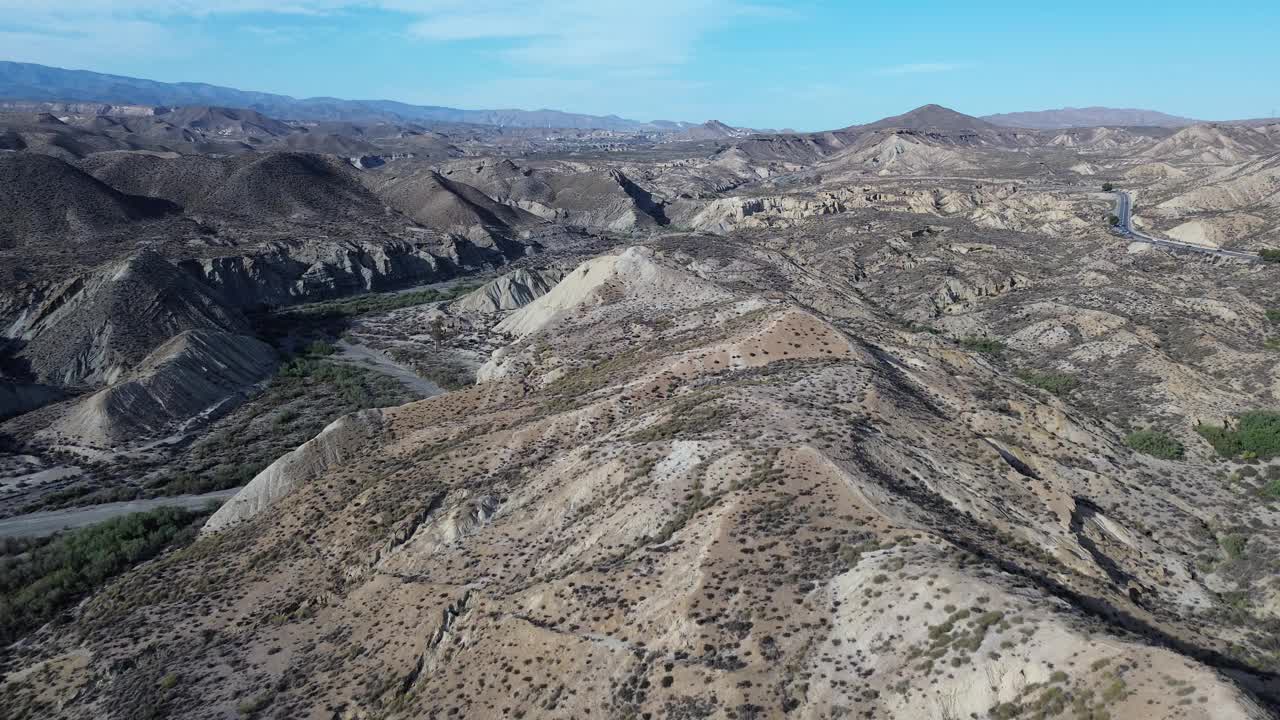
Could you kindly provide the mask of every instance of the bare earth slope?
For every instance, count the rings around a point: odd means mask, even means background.
[[[1274,718],[1280,705],[1280,424],[1280,299],[1275,264],[1134,240],[1109,226],[1118,187],[1134,197],[1136,225],[1155,235],[1252,250],[1278,247],[1277,125],[1012,129],[932,104],[876,123],[817,133],[750,133],[710,126],[685,137],[605,130],[349,122],[282,123],[248,111],[62,107],[56,117],[0,118],[0,159],[66,190],[43,199],[12,176],[5,202],[15,242],[0,251],[0,402],[13,417],[0,424],[0,516],[53,506],[244,486],[186,543],[43,612],[0,656],[0,718],[586,718],[1077,718]]]
[[[69,631],[47,631],[16,652],[28,669],[11,678],[3,702],[11,714],[41,698],[65,717],[130,717],[180,708],[187,717],[223,717],[239,706],[290,717],[832,717],[1020,717],[1046,711],[1088,717],[1268,718],[1241,684],[1259,691],[1267,682],[1224,656],[1228,645],[1256,641],[1215,616],[1216,599],[1188,558],[1167,549],[1199,544],[1204,520],[1177,490],[1145,488],[1140,476],[1155,463],[1124,448],[1116,429],[1026,388],[982,359],[928,333],[912,333],[860,301],[851,286],[818,279],[768,253],[705,240],[658,255],[638,247],[590,262],[518,313],[519,339],[497,356],[488,381],[468,390],[376,413],[351,431],[327,431],[305,458],[272,471],[271,493],[188,548],[149,565],[89,601]]]

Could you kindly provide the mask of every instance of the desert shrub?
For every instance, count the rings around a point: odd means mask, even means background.
[[[1197,432],[1209,442],[1220,455],[1227,457],[1266,458],[1280,454],[1280,413],[1269,411],[1251,411],[1238,416],[1236,428],[1229,428],[1221,426],[1203,425],[1197,427]]]
[[[332,344],[323,340],[316,340],[309,344],[305,350],[305,355],[315,356],[319,357],[333,355],[336,351]]]
[[[462,366],[441,364],[432,366],[420,367],[414,366],[417,374],[433,382],[445,390],[455,390],[475,385],[475,370]]]
[[[1065,373],[1040,373],[1032,371],[1026,371],[1018,374],[1020,378],[1028,384],[1056,395],[1063,395],[1078,387],[1079,383],[1075,377]]]
[[[1102,190],[1105,192],[1110,192],[1114,190],[1114,186],[1113,183],[1107,182],[1102,185]]]
[[[1259,253],[1260,258],[1266,262],[1273,263],[1280,263],[1280,250],[1272,249],[1261,249]]]
[[[1135,451],[1158,458],[1174,460],[1181,459],[1184,455],[1185,450],[1183,445],[1176,439],[1166,434],[1152,430],[1141,430],[1129,434],[1126,438],[1126,444]]]
[[[325,383],[332,386],[334,399],[340,400],[351,409],[363,409],[400,404],[401,386],[393,379],[363,368],[330,362],[309,357],[298,357],[288,362],[279,369],[276,383],[286,385],[293,382]]]
[[[264,709],[270,704],[274,697],[273,693],[269,691],[265,691],[257,695],[248,698],[240,702],[237,707],[237,711],[241,716],[246,717],[252,716]]]
[[[32,512],[70,507],[121,502],[137,499],[142,495],[141,489],[131,485],[122,485],[103,487],[87,484],[79,484],[49,493],[41,497],[35,502],[22,507],[22,512]]]
[[[1280,309],[1269,309],[1265,311],[1265,318],[1271,323],[1280,324]]]
[[[248,463],[224,464],[207,471],[197,472],[182,472],[165,476],[149,487],[151,496],[163,496],[199,494],[240,487],[246,484],[269,464],[266,460]]]
[[[452,300],[474,290],[475,285],[460,285],[446,289],[430,289],[406,292],[374,293],[278,309],[262,308],[250,314],[257,336],[291,352],[295,352],[296,344],[301,340],[303,354],[327,355],[323,348],[329,341],[343,336],[355,318],[365,315],[383,313],[403,308]],[[323,344],[307,343],[316,336],[324,339]]]
[[[1248,541],[1248,537],[1240,534],[1231,534],[1225,536],[1220,539],[1220,545],[1228,558],[1234,560],[1243,557]]]
[[[980,337],[968,337],[960,340],[960,345],[968,350],[995,357],[1001,356],[1007,348],[1002,342],[990,338]]]
[[[97,525],[68,532],[21,555],[0,558],[0,643],[7,644],[45,623],[112,577],[156,555],[175,542],[186,542],[195,537],[195,521],[202,513],[174,507],[163,507],[155,510],[116,518]]]

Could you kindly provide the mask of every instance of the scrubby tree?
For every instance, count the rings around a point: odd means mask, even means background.
[[[1150,430],[1140,430],[1127,435],[1126,442],[1129,447],[1141,453],[1159,458],[1174,460],[1181,459],[1184,455],[1185,450],[1182,444],[1176,439],[1158,431]]]

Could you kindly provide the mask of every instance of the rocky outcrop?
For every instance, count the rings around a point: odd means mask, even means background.
[[[990,274],[986,276],[964,280],[957,278],[948,278],[932,297],[932,301],[936,315],[955,311],[960,307],[966,307],[982,298],[993,298],[1029,285],[1031,280],[1016,273],[1006,275]]]
[[[668,309],[693,306],[728,296],[713,284],[655,262],[654,250],[636,245],[617,255],[606,255],[587,261],[566,276],[550,291],[506,318],[494,328],[498,332],[519,336],[528,335],[552,324],[561,315],[578,308],[606,304],[609,288],[642,298],[659,308]]]
[[[111,449],[177,431],[196,422],[212,420],[237,406],[251,391],[252,386],[271,374],[276,364],[276,353],[270,346],[254,338],[217,331],[196,330],[183,332],[159,347],[114,384],[76,403],[66,416],[39,434],[58,443],[90,448]]]
[[[17,288],[0,301],[0,326],[17,347],[17,357],[29,367],[31,376],[41,383],[68,386],[96,385],[114,382],[165,341],[184,331],[198,329],[236,333],[249,331],[243,315],[224,304],[222,297],[154,252],[144,251],[118,262],[48,285],[42,284]]]
[[[204,532],[215,532],[252,518],[291,492],[298,486],[320,476],[332,468],[358,454],[372,438],[376,438],[382,427],[382,411],[375,409],[363,411],[342,417],[324,428],[316,437],[278,459],[256,476],[205,523]]]
[[[547,293],[565,276],[564,270],[552,267],[535,270],[520,269],[504,275],[478,288],[451,305],[452,309],[464,312],[491,313],[518,309]]]
[[[621,232],[651,229],[668,224],[664,204],[648,189],[638,184],[627,174],[616,168],[598,168],[578,163],[555,163],[535,168],[519,166],[508,160],[496,162],[459,162],[444,168],[442,174],[450,179],[473,186],[497,201],[546,220],[580,227],[601,228]]]
[[[777,223],[846,212],[854,208],[871,206],[876,202],[877,193],[860,188],[841,188],[836,190],[804,194],[749,197],[733,197],[718,199],[700,206],[679,204],[684,213],[673,216],[677,225],[704,232],[725,233],[738,228],[768,227]]]
[[[274,245],[254,254],[193,259],[181,262],[182,267],[219,293],[231,305],[243,308],[284,305],[380,290],[448,277],[458,265],[484,257],[499,264],[506,258],[501,252],[490,248],[479,248],[464,242],[417,244],[406,242],[370,242],[344,241],[331,244]]]

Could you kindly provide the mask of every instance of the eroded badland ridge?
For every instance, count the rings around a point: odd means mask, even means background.
[[[1280,246],[1280,135],[1272,124],[1018,129],[930,105],[897,117],[823,133],[745,134],[714,122],[681,136],[346,123],[306,127],[210,108],[171,128],[104,114],[12,115],[0,129],[3,283],[6,522],[124,499],[140,502],[244,486],[164,552],[38,611],[28,586],[5,585],[5,717],[618,718],[1271,718],[1280,703],[1277,648],[1280,469],[1280,287],[1270,251]],[[1134,228],[1169,245],[1114,230],[1115,187],[1131,194]]]

